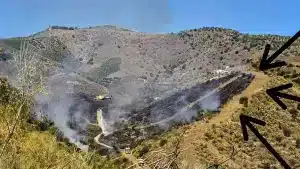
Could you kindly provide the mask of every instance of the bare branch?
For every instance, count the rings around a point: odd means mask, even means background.
[[[42,91],[44,83],[43,82],[42,74],[42,70],[40,67],[40,63],[35,52],[30,51],[29,44],[25,41],[21,43],[21,46],[19,51],[14,51],[13,56],[14,64],[16,68],[17,74],[17,84],[16,88],[18,88],[21,93],[22,98],[16,98],[20,101],[21,99],[20,104],[17,108],[16,113],[16,117],[14,121],[13,125],[11,129],[9,127],[9,132],[6,140],[0,152],[0,156],[2,156],[4,152],[5,149],[9,143],[13,136],[19,122],[21,118],[24,106],[29,103],[30,99],[32,99],[32,95],[33,96]]]

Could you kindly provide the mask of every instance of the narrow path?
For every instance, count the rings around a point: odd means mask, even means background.
[[[271,78],[263,73],[257,72],[249,72],[255,75],[255,78],[247,88],[247,89],[243,91],[240,95],[235,96],[225,104],[218,115],[211,118],[208,123],[204,120],[205,121],[199,121],[193,124],[191,128],[187,130],[187,131],[184,137],[181,147],[188,147],[189,145],[189,149],[181,154],[180,157],[184,162],[189,164],[197,166],[198,156],[196,151],[197,145],[198,145],[202,142],[208,143],[208,147],[213,147],[210,143],[204,140],[204,134],[207,129],[207,128],[211,127],[212,124],[220,124],[220,122],[224,122],[229,121],[231,117],[238,109],[242,107],[242,106],[239,102],[240,97],[245,96],[247,96],[250,100],[252,95],[264,89],[263,88],[263,87]],[[229,157],[217,156],[221,154],[219,154],[218,150],[214,149],[211,149],[213,154],[214,154],[220,159],[227,158]]]

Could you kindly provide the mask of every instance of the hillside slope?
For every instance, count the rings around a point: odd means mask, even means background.
[[[300,68],[295,64],[290,64],[289,66],[270,70],[263,73],[254,71],[255,78],[246,90],[234,97],[226,103],[218,114],[212,115],[201,121],[196,122],[193,124],[185,125],[160,138],[147,141],[143,143],[134,151],[138,158],[147,159],[145,163],[153,165],[158,164],[156,160],[163,159],[162,155],[156,152],[162,151],[170,152],[174,149],[174,145],[180,137],[179,146],[176,148],[179,153],[175,160],[179,168],[193,168],[206,169],[208,166],[219,165],[217,168],[239,169],[244,168],[260,168],[264,169],[269,168],[283,168],[275,158],[258,139],[253,133],[249,131],[249,141],[244,141],[241,129],[239,115],[244,114],[262,120],[266,122],[266,126],[254,125],[258,130],[289,165],[293,168],[300,168],[299,158],[300,156],[300,135],[299,131],[300,123],[299,119],[300,103],[285,99],[281,100],[287,105],[288,109],[284,110],[271,99],[266,93],[266,89],[289,83],[293,83],[294,87],[283,92],[298,96],[300,96],[299,87],[300,82],[294,79],[299,78]],[[247,104],[242,102],[243,98],[247,98]],[[144,150],[147,146],[147,151]]]
[[[119,77],[142,78],[150,82],[158,84],[173,85],[177,87],[188,86],[194,85],[198,82],[202,82],[217,75],[216,70],[221,69],[231,68],[235,70],[243,70],[245,64],[250,63],[253,55],[257,55],[257,52],[262,52],[265,44],[270,42],[272,45],[271,52],[279,48],[288,38],[274,35],[252,35],[242,34],[234,30],[219,28],[204,28],[184,31],[177,34],[161,34],[161,35],[141,33],[108,27],[98,28],[68,30],[62,29],[55,29],[43,31],[43,33],[29,37],[31,43],[43,52],[43,57],[49,58],[59,62],[64,62],[83,75],[92,79],[98,82],[107,77]],[[299,52],[299,41],[297,41],[279,57],[284,60],[285,56],[298,56]],[[6,40],[11,45],[17,44],[12,40]]]
[[[248,69],[252,66],[256,66],[266,44],[271,43],[271,54],[290,38],[274,35],[252,35],[242,34],[234,30],[219,28],[202,28],[167,34],[149,34],[120,29],[109,27],[94,27],[82,29],[56,29],[46,30],[28,37],[5,39],[0,40],[0,47],[5,49],[8,53],[12,53],[20,49],[20,45],[23,40],[30,43],[30,53],[35,53],[44,67],[43,72],[54,96],[61,96],[76,105],[68,107],[74,111],[78,111],[76,106],[84,103],[89,108],[80,113],[90,116],[91,122],[95,122],[95,107],[88,105],[81,97],[83,92],[89,99],[101,94],[112,94],[117,100],[118,106],[129,104],[135,105],[134,101],[141,100],[151,97],[150,101],[163,98],[165,93],[171,93],[185,89],[214,78],[224,77],[229,72],[241,71],[255,74],[255,79],[244,92],[223,105],[220,113],[202,111],[197,113],[205,115],[203,120],[181,126],[143,142],[127,156],[130,160],[122,158],[114,159],[114,163],[97,155],[94,159],[92,154],[82,154],[64,149],[56,156],[52,153],[58,149],[56,143],[48,142],[54,147],[42,147],[32,150],[29,143],[38,137],[46,140],[55,138],[45,131],[40,132],[30,127],[20,130],[20,137],[26,141],[21,146],[21,154],[29,151],[50,153],[52,158],[58,163],[61,157],[70,158],[81,158],[76,165],[85,168],[94,168],[102,165],[91,165],[90,160],[102,159],[104,165],[118,167],[115,163],[120,163],[124,166],[136,161],[140,158],[144,159],[146,165],[153,167],[160,158],[170,152],[175,152],[168,158],[164,158],[168,164],[175,168],[175,163],[181,168],[203,168],[213,164],[217,164],[229,157],[233,149],[240,150],[234,157],[222,164],[222,166],[235,169],[240,168],[261,168],[280,167],[269,153],[255,139],[247,143],[243,143],[238,118],[239,114],[243,113],[264,120],[270,125],[266,128],[259,128],[262,134],[268,138],[272,144],[277,146],[280,152],[294,168],[298,168],[299,149],[298,128],[299,130],[298,110],[292,110],[292,115],[280,109],[265,93],[265,89],[290,81],[296,84],[293,92],[299,93],[299,71],[298,62],[295,56],[300,56],[300,44],[298,40],[280,55],[279,59],[298,64],[288,66],[282,69],[273,69],[263,73]],[[0,60],[0,71],[2,75],[15,76],[13,60]],[[41,168],[46,168],[43,162],[36,160],[34,155],[30,153],[29,162],[24,168],[29,168],[37,162]],[[10,168],[25,164],[25,160],[18,154],[20,150],[14,150],[11,156],[17,155],[17,163]],[[249,103],[245,108],[239,102],[241,97],[248,97]],[[37,158],[43,160],[48,155],[42,154],[36,154]],[[226,91],[231,94],[235,87],[227,86]],[[57,98],[47,100],[41,97],[41,102],[51,102]],[[8,131],[2,130],[1,139],[5,137]],[[55,101],[66,107],[64,100]],[[183,151],[180,153],[172,150],[174,147]],[[74,95],[80,99],[68,100]],[[55,132],[57,140],[64,141],[59,136]],[[11,147],[17,144],[17,136]],[[101,132],[96,128],[93,134]],[[0,123],[5,127],[5,119]],[[168,152],[161,153],[162,148]],[[5,109],[0,111],[5,115]],[[178,145],[178,135],[181,141]],[[59,163],[55,166],[63,167]],[[53,129],[46,127],[48,131]],[[10,164],[9,160],[4,164]],[[155,155],[148,158],[150,154]],[[293,107],[292,103],[288,106]],[[155,154],[156,150],[160,153]]]

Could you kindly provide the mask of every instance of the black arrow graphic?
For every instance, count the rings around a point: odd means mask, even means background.
[[[300,102],[300,97],[294,96],[289,94],[281,93],[279,91],[290,88],[294,85],[291,83],[283,85],[273,88],[269,89],[267,89],[266,92],[280,107],[285,110],[287,109],[287,106],[281,101],[279,97],[281,97],[286,99],[293,100],[299,102]]]
[[[276,59],[276,57],[280,54],[292,44],[300,35],[300,31],[299,31],[290,39],[279,49],[272,55],[268,58],[267,57],[269,53],[270,47],[270,45],[268,44],[266,45],[263,56],[262,57],[259,68],[261,70],[265,70],[277,67],[280,67],[286,65],[287,63],[283,61],[275,62],[276,63],[271,63],[272,61]]]
[[[246,141],[248,141],[247,125],[249,128],[256,136],[265,146],[273,155],[281,164],[285,169],[291,169],[291,168],[284,160],[276,151],[267,141],[258,131],[252,124],[251,122],[264,126],[267,124],[265,122],[258,119],[254,118],[241,114],[240,117],[240,121],[243,134],[245,142]]]

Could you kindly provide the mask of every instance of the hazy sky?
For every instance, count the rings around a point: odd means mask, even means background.
[[[107,24],[117,25],[130,28],[134,28],[139,31],[164,33],[162,32],[177,32],[184,29],[198,28],[205,26],[218,26],[235,29],[242,32],[251,33],[266,33],[286,35],[292,35],[300,29],[300,14],[299,10],[300,0],[200,0],[0,0],[0,37],[25,36],[42,30],[51,25],[59,25],[83,27]]]

